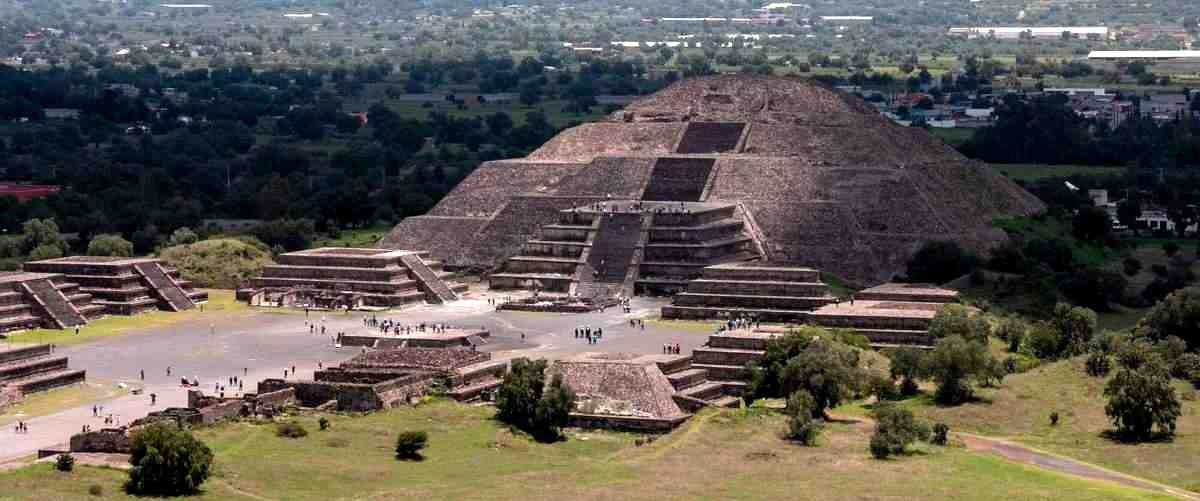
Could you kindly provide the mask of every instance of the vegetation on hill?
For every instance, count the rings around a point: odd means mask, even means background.
[[[271,263],[271,254],[265,245],[250,243],[245,239],[219,238],[170,247],[162,250],[159,255],[162,259],[179,270],[182,277],[193,282],[198,287],[232,289],[260,273],[264,265]]]

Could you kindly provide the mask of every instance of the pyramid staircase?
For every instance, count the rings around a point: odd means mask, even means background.
[[[194,308],[195,304],[189,296],[163,269],[158,262],[142,262],[133,265],[134,270],[146,281],[152,294],[157,295],[167,306],[170,311],[181,311]]]
[[[9,392],[14,391],[21,395],[25,395],[58,387],[83,382],[86,378],[86,371],[70,369],[67,357],[52,354],[50,345],[28,345],[14,348],[0,348],[0,392]]]
[[[44,312],[47,319],[55,326],[61,329],[86,324],[87,320],[55,285],[48,279],[39,279],[24,282],[20,285],[32,301]]]
[[[711,380],[707,369],[693,364],[693,356],[679,355],[670,357],[657,363],[658,368],[668,379],[676,392],[673,397],[677,404],[686,411],[693,412],[703,407],[734,407],[738,405],[745,386],[745,382],[725,380]]]
[[[440,304],[456,300],[459,296],[416,254],[406,254],[401,256],[401,260],[410,271],[412,276],[427,294],[431,302]]]

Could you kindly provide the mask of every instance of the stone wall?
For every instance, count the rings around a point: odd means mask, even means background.
[[[105,429],[73,435],[70,439],[70,452],[89,453],[118,453],[127,454],[131,452],[131,439],[124,428]]]
[[[0,353],[0,363],[4,363],[23,359],[44,356],[50,354],[50,345],[45,344],[2,350]]]
[[[654,433],[668,433],[691,416],[687,415],[668,419],[645,418],[629,416],[618,416],[570,413],[568,426],[592,429],[605,429]]]

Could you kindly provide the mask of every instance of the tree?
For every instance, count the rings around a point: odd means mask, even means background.
[[[189,432],[170,422],[159,422],[147,426],[134,433],[132,438],[130,462],[132,466],[125,488],[130,493],[139,495],[174,496],[195,493],[208,477],[213,457],[212,451]]]
[[[209,287],[234,289],[255,276],[260,276],[263,266],[270,263],[270,249],[250,236],[243,239],[214,239],[201,241],[194,244],[169,247],[161,251],[160,257],[170,265],[178,269],[182,277],[193,282],[200,287]]]
[[[1171,293],[1148,312],[1138,323],[1134,330],[1135,336],[1154,340],[1162,340],[1174,336],[1184,340],[1190,352],[1200,352],[1200,331],[1196,327],[1200,322],[1200,288],[1188,287]]]
[[[930,324],[929,333],[936,338],[944,338],[952,336],[958,336],[971,341],[986,341],[990,330],[989,324],[980,316],[971,314],[970,310],[965,306],[956,304],[947,304],[937,311]]]
[[[65,254],[68,247],[60,232],[58,226],[53,219],[34,219],[24,222],[22,226],[22,245],[24,252],[33,254],[35,249],[43,248],[38,254],[47,255],[57,253],[54,257],[60,257]]]
[[[1050,321],[1051,327],[1057,331],[1059,344],[1056,355],[1069,357],[1084,353],[1097,328],[1097,316],[1092,310],[1081,307],[1076,307],[1063,303],[1058,303],[1055,307]]]
[[[89,242],[87,250],[87,255],[92,256],[110,256],[131,257],[133,254],[133,244],[116,234],[100,234],[95,237]]]
[[[1134,441],[1143,441],[1153,438],[1156,427],[1159,435],[1168,436],[1175,434],[1176,420],[1181,414],[1181,406],[1172,386],[1166,365],[1156,356],[1152,356],[1137,367],[1123,366],[1108,383],[1104,392],[1108,400],[1105,411],[1121,438]]]
[[[919,349],[912,347],[901,347],[892,352],[890,356],[891,361],[890,372],[893,379],[897,378],[901,379],[900,394],[907,396],[916,394],[918,390],[916,381],[924,372],[924,353]]]
[[[166,245],[168,246],[187,245],[195,243],[199,240],[199,236],[194,231],[187,227],[181,227],[173,232]]]
[[[969,378],[986,376],[992,361],[984,341],[968,341],[957,334],[940,340],[928,356],[927,363],[928,374],[939,384],[934,397],[941,403],[953,405],[961,404],[971,398],[973,392]]]
[[[967,273],[977,264],[977,257],[963,250],[957,243],[950,241],[934,241],[926,244],[914,254],[907,264],[907,279],[916,282],[944,283]]]
[[[63,257],[63,250],[59,247],[51,245],[42,245],[33,249],[29,254],[29,259],[32,261],[38,261]]]
[[[835,407],[850,396],[862,386],[863,375],[857,366],[858,354],[851,348],[841,343],[823,338],[817,338],[810,342],[802,352],[788,361],[779,375],[780,387],[787,396],[799,390],[807,391],[812,397],[814,401],[812,408],[814,418],[824,418],[826,410]]]
[[[543,90],[541,85],[534,81],[524,83],[520,88],[519,97],[520,102],[525,105],[531,107],[537,103],[541,102]]]
[[[873,456],[878,459],[884,459],[892,455],[904,454],[909,446],[916,441],[929,439],[929,428],[916,420],[911,411],[898,407],[891,403],[877,404],[873,412],[873,417],[876,422],[874,432],[870,440],[869,448]]]
[[[421,459],[420,451],[426,447],[428,439],[428,434],[424,431],[404,431],[398,435],[395,449],[396,459],[406,460]]]
[[[496,394],[497,419],[528,432],[540,441],[551,441],[559,438],[559,429],[567,424],[570,412],[574,407],[575,396],[564,384],[560,375],[555,375],[548,389],[545,384],[546,360],[515,359]]]
[[[806,446],[814,446],[823,427],[820,421],[813,418],[816,403],[811,394],[804,390],[798,390],[789,396],[785,412],[789,415],[788,428],[788,437]]]

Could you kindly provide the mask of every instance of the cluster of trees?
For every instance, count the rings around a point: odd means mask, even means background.
[[[513,361],[496,394],[497,419],[528,433],[538,441],[551,442],[561,439],[561,429],[569,422],[569,414],[575,407],[575,394],[563,382],[561,375],[556,375],[547,385],[546,376],[547,361],[543,360],[532,361],[522,358]]]

